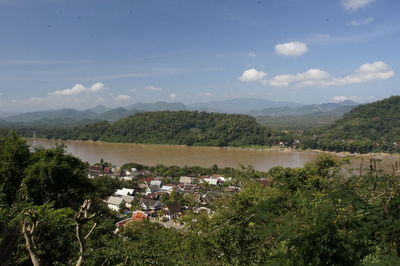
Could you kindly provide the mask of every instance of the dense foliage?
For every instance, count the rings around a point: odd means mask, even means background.
[[[233,178],[232,184],[242,187],[240,193],[224,193],[221,187],[221,196],[215,201],[215,214],[186,212],[182,218],[185,225],[184,229],[165,228],[160,224],[148,221],[128,223],[118,234],[113,233],[115,218],[105,209],[101,199],[107,192],[107,187],[118,187],[118,181],[107,181],[106,176],[93,182],[86,178],[82,162],[64,153],[62,147],[45,150],[30,151],[22,140],[15,137],[0,138],[0,259],[1,265],[29,265],[31,252],[36,255],[41,265],[71,265],[77,262],[79,251],[74,229],[78,212],[77,205],[84,198],[91,198],[94,205],[91,210],[102,213],[82,228],[87,233],[95,221],[97,225],[87,240],[84,264],[89,265],[316,265],[400,265],[400,180],[396,174],[386,174],[373,167],[361,176],[349,176],[345,168],[346,161],[338,161],[327,155],[321,155],[301,168],[274,167],[266,174],[272,181],[272,186],[261,185],[254,170],[249,167],[231,173]],[[32,237],[33,243],[30,250],[24,239],[25,233],[21,231],[25,224],[32,224],[39,221]],[[29,189],[39,194],[31,194],[25,186],[31,178],[41,181],[29,183]],[[124,167],[140,166],[133,164]]]
[[[350,113],[346,114],[340,119],[329,126],[308,131],[306,135],[303,147],[319,148],[325,150],[359,152],[364,153],[372,151],[387,151],[396,152],[400,151],[400,96],[392,96],[392,97],[376,102],[355,107]]]
[[[258,124],[254,118],[244,115],[182,111],[162,111],[158,112],[139,113],[120,120],[111,124],[105,121],[101,121],[78,127],[38,127],[36,130],[38,137],[61,139],[98,140],[113,142],[145,143],[158,144],[198,145],[207,146],[236,146],[259,145],[275,145],[281,141],[291,141],[291,138],[287,134],[278,132],[265,127]],[[34,128],[18,128],[17,131],[30,137]]]

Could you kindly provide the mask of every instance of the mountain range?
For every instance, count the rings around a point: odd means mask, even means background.
[[[302,105],[298,103],[281,101],[282,102],[263,99],[254,99],[250,98],[238,99],[208,102],[185,105],[179,102],[163,102],[163,101],[151,103],[136,103],[125,107],[111,108],[101,105],[83,111],[69,108],[23,113],[2,118],[4,120],[9,123],[40,124],[69,124],[73,125],[82,124],[86,124],[95,121],[104,120],[112,122],[131,115],[142,112],[167,111],[182,111],[186,110],[193,111],[201,111],[227,113],[249,114],[255,116],[292,116],[318,114],[324,113],[329,114],[334,117],[339,117],[358,104],[348,101],[337,103],[331,103],[308,105]]]

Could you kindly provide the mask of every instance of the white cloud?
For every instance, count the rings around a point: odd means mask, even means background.
[[[256,56],[257,55],[253,52],[249,52],[248,55],[248,57],[255,58]]]
[[[177,95],[173,93],[169,95],[169,97],[170,99],[175,100],[177,96],[175,96]]]
[[[257,81],[261,82],[266,75],[267,75],[265,72],[261,71],[257,71],[256,69],[252,68],[251,69],[245,70],[239,78],[240,81],[245,82],[252,82]]]
[[[207,92],[199,94],[199,96],[206,97],[210,97],[214,95],[214,94],[210,92]]]
[[[263,83],[268,85],[280,87],[286,87],[294,83],[301,87],[306,86],[319,86],[323,83],[330,79],[330,75],[326,72],[319,69],[309,69],[308,71],[294,75],[290,74],[279,75],[272,78],[273,79],[263,81]]]
[[[395,73],[388,65],[381,61],[376,61],[378,62],[364,64],[355,70],[355,73],[336,80],[337,85],[355,84],[378,80],[384,80],[394,77]]]
[[[135,92],[138,90],[136,89],[131,89],[128,91]]]
[[[342,0],[342,4],[345,10],[350,11],[356,11],[356,10],[364,7],[374,2],[376,0]]]
[[[264,85],[268,85],[276,87],[287,87],[291,86],[296,87],[318,87],[339,86],[369,82],[379,80],[385,80],[393,77],[395,73],[387,64],[381,61],[376,61],[378,62],[364,64],[359,67],[351,74],[341,77],[332,77],[328,72],[318,69],[310,69],[306,72],[294,74],[284,74],[275,76],[267,80],[262,80],[265,75],[261,76],[255,75],[259,73],[256,69],[252,69],[253,75],[248,75],[247,79],[243,78],[246,71],[243,74],[239,79],[244,82],[249,82],[250,81],[263,83]]]
[[[123,101],[130,100],[131,98],[131,96],[127,95],[123,95],[121,94],[117,96],[116,95],[115,100],[119,101]]]
[[[307,44],[300,42],[294,41],[296,42],[291,42],[279,44],[276,45],[275,48],[276,53],[280,55],[291,56],[298,56],[302,55],[308,51],[308,49]]]
[[[101,91],[105,89],[105,87],[103,83],[96,83],[89,87],[85,87],[84,85],[77,83],[72,88],[63,90],[58,90],[52,93],[55,95],[62,96],[67,96],[80,94],[85,93],[95,93]]]
[[[153,86],[148,86],[144,89],[148,90],[153,91],[162,91],[162,88]]]
[[[374,18],[372,17],[368,17],[368,18],[357,20],[350,21],[347,25],[352,26],[356,26],[368,24],[372,22],[373,22]]]
[[[366,96],[368,97],[360,96],[333,96],[332,99],[333,102],[341,102],[349,100],[352,101],[360,103],[373,101],[377,99],[376,98],[375,96]]]
[[[348,96],[335,96],[331,99],[335,102],[342,102],[350,99],[349,98]]]

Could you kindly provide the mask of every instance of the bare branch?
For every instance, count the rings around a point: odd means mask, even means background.
[[[90,235],[93,231],[97,225],[97,223],[94,223],[94,224],[90,230],[84,238],[86,240]]]

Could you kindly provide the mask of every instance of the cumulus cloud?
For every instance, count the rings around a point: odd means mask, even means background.
[[[245,82],[252,82],[256,81],[261,82],[266,75],[267,75],[265,72],[261,71],[257,71],[256,69],[253,68],[245,70],[239,78],[240,81]]]
[[[368,17],[368,18],[357,20],[350,21],[348,24],[350,26],[358,26],[368,24],[372,22],[373,22],[374,18],[372,17]]]
[[[256,56],[256,54],[252,52],[249,52],[248,55],[248,57],[255,58]]]
[[[169,95],[169,97],[170,99],[175,100],[177,96],[175,96],[177,95],[173,93]]]
[[[84,85],[77,83],[71,88],[63,90],[58,90],[52,93],[55,95],[62,96],[67,96],[80,94],[85,93],[95,93],[101,91],[105,89],[105,87],[103,83],[96,83],[89,87],[85,87]]]
[[[206,97],[210,97],[214,95],[214,94],[210,92],[207,92],[199,94],[199,96]]]
[[[370,4],[374,2],[376,0],[342,0],[342,5],[346,11],[355,11],[361,8],[363,8]]]
[[[280,87],[286,87],[294,83],[298,83],[299,87],[308,86],[320,86],[326,82],[330,79],[330,74],[326,72],[319,69],[309,69],[307,72],[299,73],[294,75],[290,74],[279,75],[272,78],[273,79],[263,81],[263,83],[268,85]]]
[[[148,86],[144,89],[148,90],[153,91],[162,91],[162,88],[153,86]]]
[[[393,77],[395,73],[387,64],[381,61],[363,64],[352,73],[343,77],[332,77],[328,72],[318,69],[310,69],[305,72],[294,74],[284,74],[275,76],[266,80],[262,78],[266,75],[258,76],[254,74],[259,73],[256,69],[252,69],[253,75],[247,75],[250,76],[246,79],[243,78],[246,70],[238,80],[249,82],[251,81],[256,82],[261,82],[262,84],[277,87],[286,87],[290,86],[297,87],[318,87],[339,86],[369,82],[379,80],[385,80]]]
[[[308,49],[307,44],[300,42],[294,41],[296,42],[290,42],[286,43],[278,44],[275,46],[275,50],[278,55],[293,56],[298,56],[302,55],[308,51]]]
[[[131,98],[131,96],[127,95],[123,95],[121,94],[117,96],[116,95],[115,100],[119,101],[123,101],[130,100]]]
[[[395,73],[388,65],[381,61],[376,61],[378,62],[364,64],[355,70],[355,73],[336,80],[336,83],[339,85],[352,84],[361,83],[378,80],[384,80],[394,77]]]

